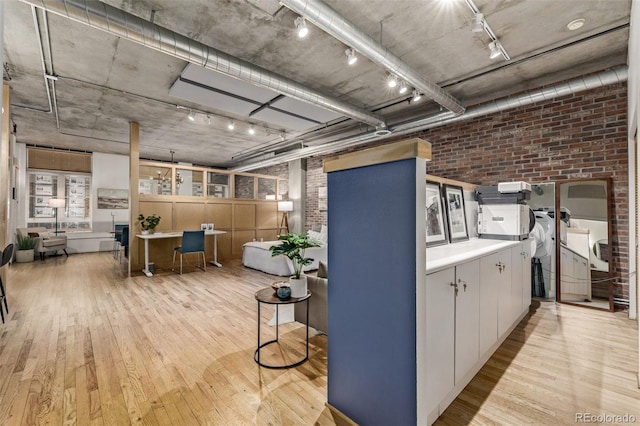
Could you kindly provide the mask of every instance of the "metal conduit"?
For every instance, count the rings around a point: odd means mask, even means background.
[[[287,78],[230,55],[211,47],[101,2],[88,0],[20,0],[23,2],[117,36],[137,43],[180,59],[247,82],[257,86],[269,89],[307,103],[313,104],[375,127],[385,128],[386,124],[381,116],[319,92]]]
[[[376,140],[388,139],[424,130],[496,113],[510,109],[529,105],[538,102],[551,100],[555,98],[627,81],[628,77],[628,70],[627,66],[622,66],[593,75],[585,76],[550,86],[530,91],[511,97],[507,97],[468,108],[464,114],[457,116],[453,113],[448,111],[429,117],[390,127],[392,132],[388,137],[377,137],[373,132],[330,142],[317,146],[305,148],[232,168],[233,171],[247,171],[310,156],[327,154]]]
[[[457,115],[462,114],[465,110],[464,106],[455,98],[436,84],[429,81],[423,77],[406,63],[361,31],[330,7],[320,0],[280,0],[280,3],[297,13],[321,29],[375,62],[385,67],[392,73],[407,82],[439,104]]]

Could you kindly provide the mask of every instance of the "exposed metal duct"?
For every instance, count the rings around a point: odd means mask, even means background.
[[[295,99],[331,110],[360,122],[366,123],[374,127],[387,127],[381,116],[321,93],[280,75],[269,71],[179,34],[99,1],[91,0],[20,0],[23,2],[117,36],[137,43],[180,59],[206,68],[288,96]]]
[[[320,0],[280,0],[280,3],[297,13],[321,29],[352,48],[364,56],[388,69],[391,73],[404,80],[445,108],[456,114],[462,114],[465,110],[464,105],[442,88],[424,78],[406,63],[357,28],[334,10]]]
[[[454,123],[504,111],[510,109],[530,105],[537,102],[547,101],[559,97],[627,81],[628,77],[628,69],[625,65],[601,73],[585,76],[553,85],[526,92],[512,97],[507,97],[470,107],[463,114],[458,116],[448,111],[425,118],[389,127],[393,133],[388,137],[378,137],[372,132],[294,151],[266,159],[242,165],[231,169],[235,171],[246,171],[278,164],[288,161],[311,156],[329,154],[337,151],[377,140],[382,140],[396,137]]]

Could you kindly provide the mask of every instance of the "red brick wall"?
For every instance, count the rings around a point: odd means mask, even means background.
[[[431,141],[434,160],[427,165],[430,174],[477,184],[494,184],[500,181],[522,180],[535,183],[556,182],[573,179],[611,177],[613,181],[612,207],[613,249],[614,261],[612,266],[616,279],[615,296],[628,298],[628,177],[626,112],[627,108],[627,86],[623,83],[510,110],[500,113],[432,129],[381,142],[386,144],[399,139],[418,137]],[[322,173],[322,161],[325,157],[307,159],[307,225],[314,223],[326,223],[327,213],[317,209],[317,186],[326,186],[326,175]],[[359,149],[381,144],[377,143],[364,146]]]

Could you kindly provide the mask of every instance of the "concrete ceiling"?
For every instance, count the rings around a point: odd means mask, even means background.
[[[282,136],[296,147],[323,143],[344,135],[373,130],[368,126],[344,117],[302,132],[171,96],[169,90],[189,63],[52,13],[37,12],[37,29],[31,6],[16,0],[4,2],[4,80],[12,87],[12,118],[17,127],[17,141],[30,144],[127,155],[129,121],[141,123],[141,157],[169,161],[173,149],[176,161],[222,167],[238,165],[244,154],[256,150],[268,153],[283,145]],[[479,0],[475,3],[512,59],[489,59],[488,35],[470,31],[474,16],[464,0],[327,0],[328,5],[423,76],[469,106],[626,63],[631,0]],[[425,116],[440,109],[433,101],[409,102],[410,97],[385,88],[386,69],[360,55],[355,66],[346,66],[345,45],[312,25],[306,39],[296,38],[294,22],[298,15],[273,0],[105,0],[105,3],[333,97],[383,116],[388,124]],[[51,111],[44,80],[42,55],[49,74],[56,77]],[[585,18],[584,27],[570,32],[566,24],[577,18]],[[256,124],[256,136],[247,134],[248,124]],[[190,109],[197,112],[195,123],[187,118]],[[230,118],[237,126],[233,132],[226,129]]]

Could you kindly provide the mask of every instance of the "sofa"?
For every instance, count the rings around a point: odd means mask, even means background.
[[[39,254],[41,260],[44,260],[46,252],[56,252],[59,250],[63,250],[68,257],[67,248],[67,235],[56,235],[50,232],[50,230],[44,227],[33,227],[31,228],[17,228],[17,235],[22,238],[31,237],[36,238],[36,244],[34,250],[34,252]]]
[[[319,261],[317,276],[313,276],[307,275],[307,288],[311,291],[312,295],[309,301],[309,326],[323,333],[327,334],[327,317],[328,295],[328,281],[327,262]],[[294,320],[306,324],[306,303],[297,303],[295,306]]]

